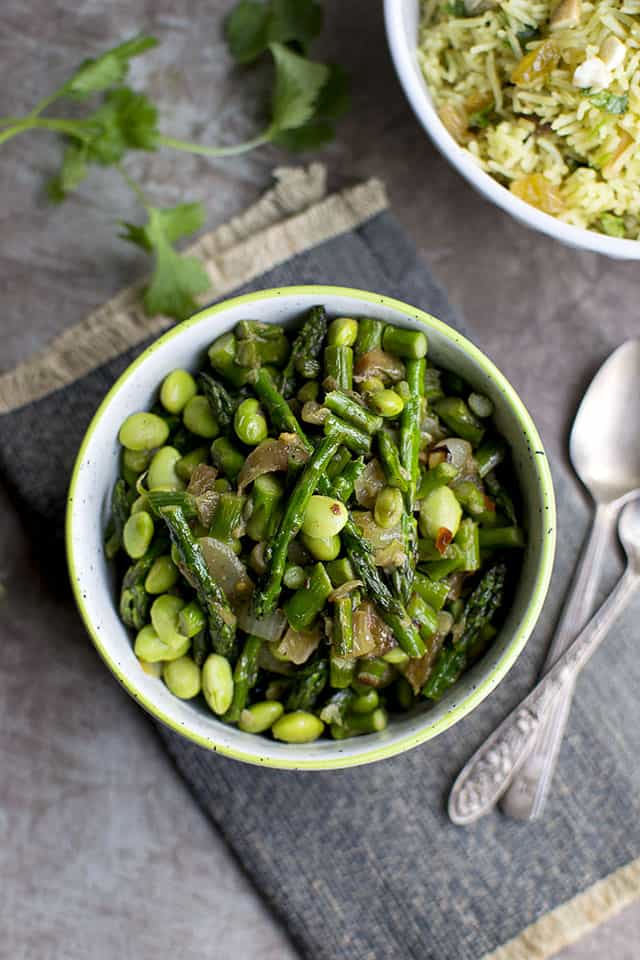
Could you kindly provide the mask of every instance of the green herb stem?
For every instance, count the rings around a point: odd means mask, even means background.
[[[212,147],[186,141],[160,134],[157,139],[158,145],[198,155],[214,157],[223,157],[239,155],[269,142],[270,138],[269,129],[256,137],[243,143],[224,147]]]

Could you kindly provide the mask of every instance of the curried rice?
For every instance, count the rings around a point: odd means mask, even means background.
[[[555,0],[551,2],[520,0],[423,0],[418,59],[444,125],[484,170],[524,200],[570,224],[620,237],[640,238],[640,0]]]

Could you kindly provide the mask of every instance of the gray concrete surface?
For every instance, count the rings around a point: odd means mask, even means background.
[[[187,960],[251,956],[259,960],[294,957],[291,947],[173,772],[146,718],[111,679],[62,599],[47,594],[36,573],[38,543],[27,543],[7,500],[0,500],[0,580],[8,590],[0,612],[3,655],[0,659],[0,958],[106,960],[178,955]],[[368,0],[326,0],[325,53],[351,68],[355,102],[336,143],[321,153],[337,181],[377,175],[386,179],[393,206],[426,259],[473,325],[479,342],[505,371],[530,407],[552,456],[563,455],[567,426],[578,391],[601,360],[622,339],[638,332],[637,267],[570,250],[526,230],[480,199],[435,153],[407,107],[388,60],[380,6]],[[255,129],[256,103],[264,81],[259,71],[239,72],[229,62],[220,38],[221,19],[231,0],[195,0],[180,6],[165,0],[4,0],[0,10],[0,115],[19,114],[66,77],[68,66],[141,29],[161,37],[162,47],[133,70],[133,80],[149,88],[161,103],[166,131],[211,142],[239,140]],[[0,149],[0,273],[1,337],[0,368],[8,369],[140,274],[142,258],[115,238],[114,221],[131,213],[131,198],[114,173],[94,173],[74,198],[56,210],[44,203],[41,183],[54,170],[58,148],[46,134],[30,134]],[[271,147],[234,161],[208,161],[166,152],[136,157],[130,167],[162,205],[190,197],[206,202],[211,226],[224,220],[256,197],[283,156]],[[629,909],[562,954],[563,960],[636,960],[640,941],[640,905]],[[64,640],[54,649],[47,634],[51,622]],[[567,352],[574,356],[567,376]]]

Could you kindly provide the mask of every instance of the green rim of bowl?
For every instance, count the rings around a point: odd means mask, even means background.
[[[176,325],[150,345],[121,375],[106,395],[92,419],[78,452],[71,479],[67,501],[65,530],[66,550],[72,588],[79,611],[93,643],[110,670],[125,689],[145,710],[177,733],[205,748],[247,763],[283,769],[327,770],[355,766],[391,757],[404,752],[437,736],[466,716],[491,693],[512,667],[533,631],[543,606],[552,573],[556,538],[556,511],[551,472],[539,435],[525,406],[510,383],[492,362],[473,343],[443,322],[429,314],[394,298],[358,289],[324,285],[311,285],[268,289],[229,299],[201,311],[188,320]],[[295,759],[295,747],[289,760],[261,756],[257,740],[255,752],[249,753],[214,742],[174,721],[129,683],[117,663],[104,646],[90,618],[79,586],[73,547],[73,504],[79,471],[92,435],[114,395],[152,352],[187,329],[241,304],[249,305],[265,300],[297,295],[312,295],[320,300],[326,297],[339,296],[386,306],[433,329],[465,351],[478,366],[503,392],[532,450],[542,451],[535,459],[538,481],[549,518],[541,550],[541,558],[533,592],[510,644],[490,673],[462,700],[435,723],[430,723],[425,714],[425,726],[402,739],[387,744],[367,746],[368,737],[362,739],[363,749],[353,756],[336,755],[327,759]]]

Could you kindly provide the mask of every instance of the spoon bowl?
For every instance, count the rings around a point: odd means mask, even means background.
[[[630,496],[640,488],[640,445],[637,438],[640,427],[640,340],[628,340],[614,351],[595,376],[579,407],[570,438],[570,455],[575,471],[596,502],[609,503]]]
[[[620,541],[626,554],[629,566],[640,573],[640,499],[636,498],[625,505],[620,516],[618,527],[618,533]]]

